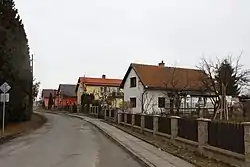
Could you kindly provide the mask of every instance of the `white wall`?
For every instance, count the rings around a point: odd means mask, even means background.
[[[77,94],[77,104],[80,105],[81,103],[81,98],[83,90],[83,86],[80,82],[78,87]]]
[[[131,69],[130,73],[127,78],[124,85],[124,100],[125,102],[129,102],[131,97],[132,98],[135,97],[136,99],[136,107],[131,109],[131,112],[136,113],[141,113],[142,111],[142,95],[144,91],[144,88],[138,77],[133,69]],[[150,113],[154,112],[155,113],[160,113],[162,109],[158,108],[158,97],[166,97],[166,94],[162,91],[152,90],[147,90],[144,94],[144,112]],[[136,77],[136,87],[131,88],[130,85],[130,78],[133,78],[131,77]],[[166,105],[170,101],[166,98]]]
[[[136,99],[136,107],[131,109],[131,112],[134,113],[140,113],[142,112],[142,93],[144,92],[144,88],[138,77],[133,69],[131,69],[130,73],[127,78],[124,85],[124,100],[125,102],[129,102],[131,97],[132,98],[135,97]],[[159,90],[146,90],[146,92],[144,94],[144,109],[143,111],[146,113],[153,113],[158,114],[165,111],[165,109],[163,108],[159,108],[158,105],[158,97],[163,97],[167,98],[165,100],[166,108],[170,108],[170,101],[168,97],[166,92]],[[198,99],[199,98],[193,97],[191,103],[191,99],[187,99],[187,104],[189,108],[195,108],[195,104],[197,103]],[[131,88],[130,85],[130,78],[133,78],[131,77],[136,77],[136,87]],[[212,108],[210,99],[208,99],[207,103],[208,101],[207,107],[211,107]],[[182,99],[182,102],[181,107],[184,107],[184,99]]]
[[[140,96],[141,98],[141,95],[144,89],[143,86],[139,80],[138,76],[137,76],[135,71],[132,68],[128,76],[126,81],[125,82],[123,92],[124,90],[124,100],[125,102],[129,102],[131,97],[132,98],[135,97],[136,99],[136,108],[132,108],[131,111],[134,113],[140,113],[142,111],[141,108],[141,102],[139,98]],[[136,87],[130,88],[130,78],[133,78],[131,77],[136,77]]]
[[[158,105],[158,98],[161,97],[165,97],[165,103],[167,108],[167,104],[169,104],[170,103],[168,97],[167,99],[167,95],[164,91],[156,90],[147,90],[147,91],[144,95],[144,112],[149,113],[147,114],[152,113],[158,114],[164,111],[164,109],[163,108],[159,108]]]

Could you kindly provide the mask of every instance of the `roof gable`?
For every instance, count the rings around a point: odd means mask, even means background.
[[[136,68],[134,68],[134,65],[136,64],[132,63],[131,63],[127,71],[126,72],[124,77],[120,85],[120,89],[121,87],[123,90],[126,81],[132,69],[134,70],[137,76],[142,82],[141,82],[143,85],[144,87],[144,83],[141,78],[139,74],[136,70]]]

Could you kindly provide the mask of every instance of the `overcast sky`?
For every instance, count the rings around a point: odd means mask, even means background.
[[[131,62],[152,64],[156,64],[163,60],[169,65],[176,65],[184,67],[195,67],[203,55],[209,58],[224,57],[230,54],[237,56],[243,51],[243,55],[241,61],[246,68],[250,68],[250,0],[16,0],[16,6],[18,9],[25,26],[29,41],[31,52],[35,54],[34,67],[34,75],[42,84],[42,88],[57,88],[59,83],[66,83],[75,84],[79,76],[100,77],[103,73],[108,77],[122,78]]]

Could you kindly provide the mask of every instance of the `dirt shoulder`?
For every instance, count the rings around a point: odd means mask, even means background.
[[[31,131],[39,128],[47,121],[46,117],[42,115],[37,113],[33,113],[30,121],[23,122],[19,123],[9,123],[6,127],[5,131],[4,136],[3,138],[0,138],[0,144],[2,144],[8,141],[21,135],[23,135]]]

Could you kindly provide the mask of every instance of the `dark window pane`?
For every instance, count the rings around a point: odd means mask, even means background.
[[[132,77],[134,78],[130,78],[130,87],[136,87],[136,77]]]
[[[161,108],[165,108],[165,97],[158,97],[158,107]]]
[[[133,108],[137,107],[136,106],[136,98],[130,98],[130,106]]]

